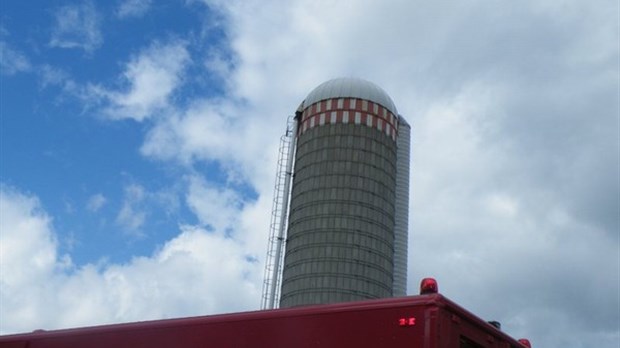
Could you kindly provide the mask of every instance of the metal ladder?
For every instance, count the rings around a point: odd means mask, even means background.
[[[287,123],[287,129],[284,135],[280,139],[280,143],[275,183],[270,226],[270,231],[264,272],[261,305],[261,309],[270,309],[277,308],[279,303],[282,272],[282,267],[284,259],[284,248],[288,223],[288,215],[289,201],[291,190],[292,172],[294,157],[297,128],[297,122],[293,117],[289,117]]]

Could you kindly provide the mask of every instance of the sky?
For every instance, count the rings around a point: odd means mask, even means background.
[[[439,1],[207,0],[89,0],[27,1],[9,0],[0,2],[0,334],[81,326],[254,310],[259,308],[279,139],[286,129],[286,120],[313,88],[334,77],[360,77],[383,87],[412,127],[408,293],[414,295],[423,276],[438,279],[440,292],[484,319],[500,321],[508,335],[529,338],[535,347],[617,347],[620,341],[619,3],[612,0]]]

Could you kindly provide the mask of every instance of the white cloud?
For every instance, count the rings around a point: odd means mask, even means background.
[[[147,214],[143,203],[146,195],[145,190],[142,186],[136,184],[132,184],[125,187],[124,201],[120,210],[116,218],[116,222],[125,229],[139,236],[141,235],[140,229],[144,225]]]
[[[28,58],[22,53],[16,50],[11,48],[6,42],[0,40],[0,63],[1,71],[3,75],[12,75],[21,72],[25,72],[30,71],[32,67],[30,62]]]
[[[67,48],[76,48],[83,49],[86,53],[91,53],[103,43],[103,39],[100,28],[101,22],[101,17],[92,1],[86,1],[79,5],[67,5],[59,8],[55,13],[55,24],[52,30],[51,38],[49,44],[52,47]]]
[[[142,121],[155,115],[169,106],[169,99],[177,87],[181,84],[183,72],[190,59],[189,54],[183,42],[179,41],[172,41],[165,44],[155,42],[130,61],[126,66],[121,81],[128,84],[127,90],[123,91],[110,89],[97,85],[90,86],[91,98],[100,99],[104,102],[103,114],[112,119],[133,119],[137,121]]]
[[[273,175],[275,171],[275,159],[277,155],[277,143],[274,143],[286,129],[286,114],[280,115],[271,111],[258,111],[234,100],[197,100],[185,110],[177,110],[175,114],[160,120],[149,131],[141,149],[143,155],[154,158],[189,165],[201,161],[210,162],[215,160],[226,173],[229,181],[241,180],[249,182],[254,188],[271,195],[269,191],[272,187]]]
[[[488,210],[490,212],[497,215],[508,218],[514,218],[518,212],[518,204],[515,199],[507,195],[499,193],[495,193],[489,195],[482,200],[484,200],[484,204]]]
[[[72,98],[76,97],[81,99],[85,99],[84,94],[84,87],[78,83],[63,69],[45,64],[36,67],[36,72],[39,78],[38,82],[41,88],[59,87],[62,92],[57,96],[57,100],[61,101],[67,98]]]
[[[149,218],[151,222],[158,221],[174,216],[178,212],[180,207],[179,194],[174,188],[150,191],[140,184],[134,183],[124,186],[124,195],[122,204],[116,216],[116,223],[121,227],[130,235],[136,237],[145,237],[144,225]],[[96,195],[90,199],[96,203],[100,203],[99,199]],[[163,212],[166,216],[158,216]]]
[[[283,133],[285,115],[292,113],[308,92],[322,81],[341,75],[361,76],[379,84],[392,96],[400,112],[411,122],[413,131],[411,227],[409,289],[414,293],[418,279],[431,274],[439,278],[443,291],[477,313],[501,321],[511,335],[531,337],[536,345],[559,346],[555,337],[590,337],[573,344],[611,347],[608,337],[619,337],[613,326],[619,321],[614,311],[618,306],[617,228],[617,176],[617,121],[611,116],[617,113],[617,44],[617,32],[611,2],[596,8],[569,2],[548,6],[535,1],[515,4],[394,2],[389,5],[370,1],[328,3],[319,1],[273,2],[236,2],[206,1],[211,8],[221,9],[226,16],[235,63],[226,82],[229,89],[225,100],[203,100],[157,124],[149,133],[142,149],[143,154],[164,160],[215,161],[240,169],[262,197],[270,197],[273,172],[276,139]],[[547,335],[552,329],[542,317],[553,318],[562,323],[562,335]],[[599,284],[597,299],[578,299],[592,283]],[[593,322],[570,321],[585,311]],[[209,68],[227,73],[228,66],[217,65],[217,58]],[[262,215],[270,213],[265,203]]]
[[[244,203],[242,199],[237,192],[231,189],[219,187],[208,183],[202,177],[192,176],[189,180],[188,194],[186,200],[189,207],[199,219],[202,224],[208,225],[218,231],[225,231],[238,224],[239,212]]]
[[[99,193],[98,194],[92,195],[88,200],[86,207],[89,211],[93,212],[97,212],[100,209],[106,204],[107,200],[103,194]]]
[[[198,227],[182,226],[178,236],[168,241],[151,256],[136,257],[126,264],[112,264],[73,266],[67,256],[59,256],[51,218],[42,211],[37,199],[3,186],[0,195],[0,259],[0,304],[0,334],[34,330],[38,328],[49,329],[117,322],[197,315],[255,308],[259,300],[259,294],[257,274],[261,273],[259,265],[252,261],[244,245],[218,232],[208,232]]]
[[[150,131],[141,151],[146,155],[167,159],[172,159],[176,158],[187,164],[194,160],[217,158],[221,159],[226,158],[231,160],[230,155],[236,150],[230,146],[234,141],[236,133],[226,131],[235,128],[235,124],[243,127],[238,120],[235,120],[233,115],[239,110],[231,103],[220,103],[212,101],[200,101],[191,106],[186,112],[180,115],[173,115],[160,122]]]
[[[149,10],[153,0],[123,0],[119,5],[117,11],[117,15],[119,18],[136,17],[141,17]]]
[[[40,68],[40,77],[41,75],[40,82],[43,88],[55,85],[65,85],[69,79],[68,74],[63,70],[47,65],[45,65]]]
[[[224,52],[218,51],[217,49],[213,49],[207,56],[204,63],[205,68],[211,73],[213,74],[222,81],[228,82],[228,78],[231,74],[233,70],[233,63],[231,60],[232,57],[227,56]]]
[[[56,253],[57,243],[50,230],[51,218],[40,209],[39,203],[36,198],[22,195],[14,190],[0,185],[0,204],[2,220],[0,218],[0,256],[2,260],[1,264],[3,268],[1,280],[3,284],[18,286],[32,285],[31,280],[43,278],[55,269],[58,257]]]

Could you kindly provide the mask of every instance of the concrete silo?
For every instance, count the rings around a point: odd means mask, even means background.
[[[340,302],[405,295],[406,289],[409,159],[409,125],[399,116],[392,100],[383,90],[371,82],[354,78],[340,78],[325,82],[314,89],[300,105],[296,114],[290,157],[289,166],[292,181],[289,206],[287,195],[282,221],[286,221],[286,232],[278,234],[285,250],[280,278],[274,283],[280,285],[279,298],[280,308],[311,304]],[[274,275],[280,271],[280,265],[276,265]]]

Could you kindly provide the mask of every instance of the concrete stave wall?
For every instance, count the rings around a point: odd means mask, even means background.
[[[331,303],[392,296],[394,244],[394,213],[396,169],[396,144],[392,133],[378,129],[374,123],[331,123],[317,124],[305,130],[298,136],[283,276],[280,306],[285,307],[321,303]]]

